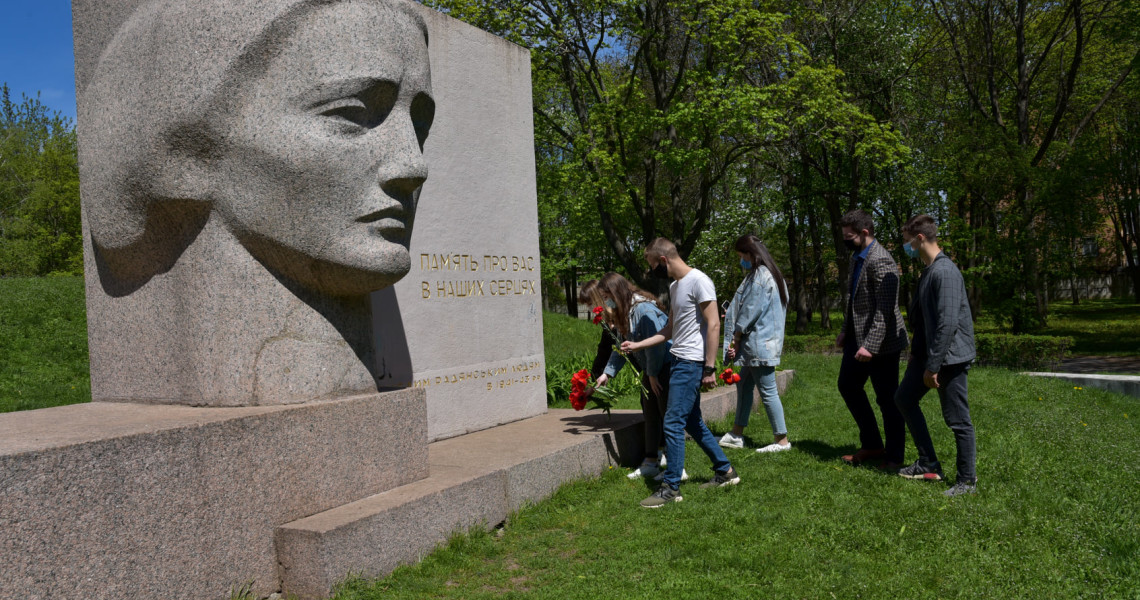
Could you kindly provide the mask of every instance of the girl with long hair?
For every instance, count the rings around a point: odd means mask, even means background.
[[[761,453],[777,452],[790,449],[782,406],[776,385],[775,368],[779,363],[782,352],[788,295],[783,276],[763,242],[756,235],[748,234],[737,239],[734,247],[745,276],[726,312],[724,329],[727,362],[732,360],[740,372],[741,380],[737,383],[738,399],[733,430],[722,437],[718,444],[725,447],[744,448],[743,431],[748,423],[753,404],[753,387],[757,388],[771,426],[775,442],[756,450]]]
[[[594,293],[599,304],[605,307],[604,317],[620,341],[640,341],[653,336],[667,324],[668,316],[663,307],[654,295],[637,287],[618,273],[609,272],[600,279]],[[668,396],[668,343],[632,352],[629,358],[642,375],[642,393],[641,398],[645,427],[645,453],[643,463],[629,475],[630,480],[640,477],[660,477],[659,450],[664,444],[663,422]],[[603,386],[622,369],[627,359],[619,352],[613,352],[603,374],[597,378],[597,386]]]

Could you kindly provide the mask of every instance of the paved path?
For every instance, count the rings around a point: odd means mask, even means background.
[[[1053,370],[1057,372],[1080,373],[1100,373],[1140,375],[1140,356],[1126,356],[1122,357],[1110,356],[1073,356],[1062,361],[1061,365]]]

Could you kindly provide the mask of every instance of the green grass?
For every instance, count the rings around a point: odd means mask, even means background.
[[[1047,327],[1033,333],[1037,335],[1068,336],[1074,338],[1074,345],[1068,353],[1073,355],[1140,356],[1140,304],[1128,299],[1113,300],[1086,300],[1077,306],[1064,302],[1055,302],[1050,305],[1050,313]],[[984,313],[977,326],[979,332],[996,333],[1000,331]]]
[[[652,490],[644,482],[626,480],[624,469],[613,469],[599,478],[564,485],[549,500],[516,513],[495,535],[477,531],[456,537],[417,566],[403,567],[381,581],[349,581],[336,599],[525,597],[530,598],[892,598],[1140,598],[1140,502],[1135,494],[1140,476],[1140,405],[1133,399],[1053,381],[1023,377],[1006,370],[981,368],[971,371],[971,408],[978,436],[979,496],[945,499],[946,485],[910,481],[869,468],[847,468],[837,457],[855,449],[856,430],[834,387],[839,358],[798,354],[786,357],[797,377],[784,403],[794,451],[773,456],[740,449],[728,452],[744,481],[735,488],[699,491],[697,484],[711,476],[708,460],[690,441],[686,464],[694,480],[682,486],[685,501],[653,512],[637,505]],[[953,478],[953,442],[931,394],[923,403],[948,477]],[[754,445],[770,440],[769,425],[761,412],[745,430]],[[711,424],[715,434],[725,431],[728,421]]]
[[[52,277],[48,278],[0,278],[0,412],[49,407],[90,401],[90,388],[83,278],[79,277]]]

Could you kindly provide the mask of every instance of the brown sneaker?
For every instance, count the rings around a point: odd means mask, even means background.
[[[855,454],[842,456],[843,461],[853,466],[857,466],[865,461],[883,458],[885,455],[885,449],[860,449]]]

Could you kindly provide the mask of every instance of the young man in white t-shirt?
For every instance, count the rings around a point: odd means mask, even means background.
[[[718,487],[740,483],[739,477],[702,419],[699,402],[701,388],[715,386],[715,361],[720,327],[715,291],[712,281],[702,272],[689,266],[679,257],[675,245],[667,239],[657,238],[645,249],[645,257],[654,276],[674,280],[670,286],[671,312],[669,323],[657,334],[640,342],[622,342],[622,350],[627,353],[672,340],[669,374],[668,405],[664,419],[664,431],[668,466],[661,485],[655,493],[641,502],[642,507],[654,508],[682,500],[679,490],[684,464],[686,430],[712,461],[715,476],[701,488]]]

